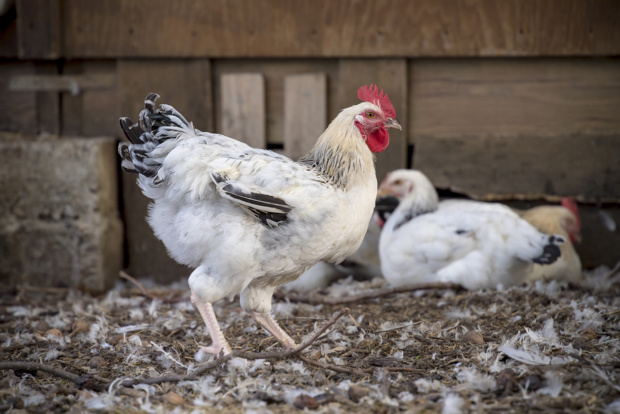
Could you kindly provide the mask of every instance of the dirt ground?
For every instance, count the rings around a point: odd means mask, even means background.
[[[11,292],[5,285],[0,301],[0,412],[131,412],[166,413],[215,412],[281,413],[302,410],[330,413],[465,412],[620,412],[620,276],[604,268],[587,275],[582,286],[562,286],[554,282],[501,290],[470,292],[447,290],[412,291],[373,298],[346,305],[350,310],[301,354],[309,363],[294,355],[283,358],[273,357],[282,347],[258,328],[236,300],[217,303],[215,309],[223,329],[234,350],[250,351],[251,359],[235,357],[192,377],[191,373],[214,357],[197,356],[198,346],[211,343],[198,314],[189,301],[186,284],[164,287],[142,282],[155,299],[142,296],[135,285],[122,281],[109,293],[99,298],[77,291],[23,287]],[[274,314],[291,336],[300,343],[345,306],[301,303],[283,299],[293,294],[282,293],[274,302]],[[302,296],[315,298],[338,297],[384,287],[382,279],[364,283],[346,279],[332,286]],[[160,378],[151,382],[125,386],[128,379]],[[21,360],[41,365],[6,366]]]

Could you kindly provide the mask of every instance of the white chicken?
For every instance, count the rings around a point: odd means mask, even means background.
[[[307,270],[295,280],[284,287],[288,290],[307,291],[327,286],[340,279],[350,276],[359,281],[370,280],[376,277],[382,277],[378,250],[379,238],[381,230],[376,212],[370,220],[367,231],[359,248],[339,264],[335,264],[319,262]]]
[[[395,111],[387,95],[372,86],[359,88],[358,96],[363,102],[341,111],[319,138],[312,150],[297,162],[270,151],[254,148],[226,136],[199,131],[170,105],[162,105],[155,111],[156,94],[148,95],[137,125],[127,118],[121,118],[121,125],[131,144],[121,143],[119,149],[124,171],[139,174],[137,181],[144,194],[153,200],[149,210],[148,222],[176,261],[195,268],[189,278],[192,302],[201,314],[212,340],[212,346],[201,348],[204,352],[218,355],[231,353],[231,348],[218,324],[212,305],[214,301],[240,293],[241,306],[251,314],[255,321],[273,335],[288,349],[297,345],[271,316],[271,298],[275,288],[298,277],[304,270],[321,260],[338,263],[355,251],[361,243],[373,210],[377,183],[375,175],[373,152],[384,151],[389,141],[388,128],[401,128],[395,117]]]
[[[544,264],[554,263],[560,255],[560,245],[565,241],[561,235],[546,235],[538,231],[506,206],[499,204],[457,200],[439,203],[436,190],[425,175],[416,170],[398,170],[389,174],[382,183],[379,191],[380,195],[391,194],[401,199],[397,208],[388,218],[381,234],[379,249],[383,274],[389,283],[396,286],[410,284],[436,282],[451,282],[460,284],[468,289],[494,288],[499,284],[506,286],[523,283],[533,263]]]
[[[581,240],[580,231],[581,224],[577,205],[573,199],[565,197],[561,202],[561,206],[540,206],[525,210],[516,211],[521,217],[540,231],[547,234],[557,233],[568,239],[561,247],[561,256],[556,262],[547,266],[535,264],[526,279],[529,283],[539,280],[556,280],[576,283],[580,281],[582,276],[582,267],[580,259],[573,245]]]

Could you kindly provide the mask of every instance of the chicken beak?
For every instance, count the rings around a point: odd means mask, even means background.
[[[389,118],[388,119],[384,124],[385,127],[388,128],[394,128],[402,131],[402,127],[397,120]]]

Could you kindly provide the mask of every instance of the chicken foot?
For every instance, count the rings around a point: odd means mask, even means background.
[[[251,311],[250,313],[257,324],[258,324],[264,328],[269,332],[283,345],[287,348],[293,349],[298,346],[295,342],[277,323],[269,312],[263,313]]]
[[[200,346],[201,350],[206,353],[218,356],[223,352],[224,355],[230,354],[232,351],[230,346],[226,340],[217,320],[211,303],[201,301],[192,291],[191,298],[190,298],[193,305],[197,308],[205,323],[207,329],[212,339],[212,345],[208,347]]]

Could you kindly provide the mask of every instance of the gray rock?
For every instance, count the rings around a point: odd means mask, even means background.
[[[101,292],[113,286],[122,263],[122,229],[118,208],[118,184],[115,140],[111,138],[71,138],[40,140],[29,140],[22,136],[13,134],[0,134],[0,245],[0,278],[15,284],[26,283],[39,286],[63,286],[80,288],[94,292]]]

